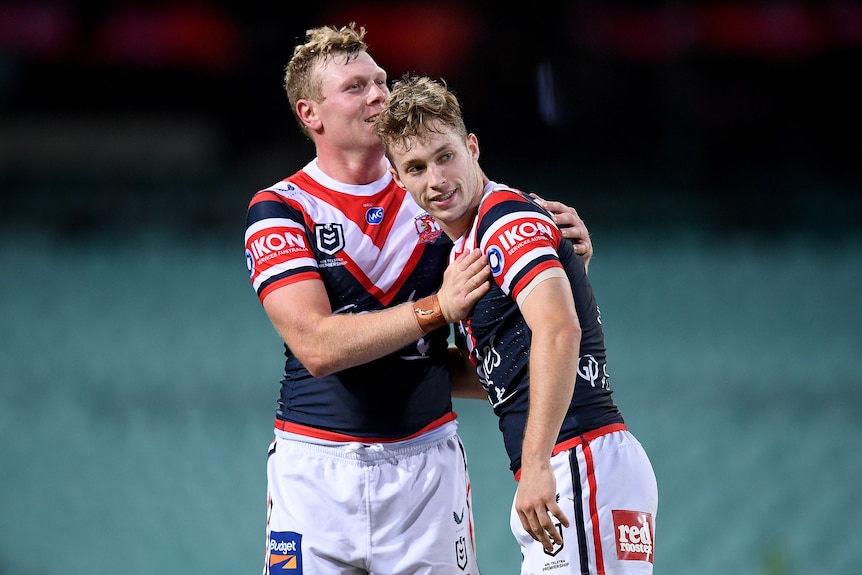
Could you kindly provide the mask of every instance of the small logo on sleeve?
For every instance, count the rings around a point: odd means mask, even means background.
[[[249,273],[250,277],[254,276],[255,267],[254,262],[254,258],[251,253],[247,248],[245,254],[247,266]]]
[[[616,539],[617,557],[621,560],[645,561],[653,564],[654,546],[654,526],[652,514],[643,512],[626,510],[612,510]]]
[[[268,564],[269,566],[268,573],[287,573],[298,574],[302,573],[302,562],[301,543],[302,535],[294,532],[271,532],[269,540],[269,559]]]
[[[491,245],[487,250],[487,255],[489,263],[493,276],[496,277],[501,274],[505,265],[505,258],[503,253],[497,245]]]

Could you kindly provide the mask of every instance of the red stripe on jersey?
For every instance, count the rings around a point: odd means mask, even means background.
[[[328,188],[303,170],[279,183],[286,190],[295,190],[296,194],[271,188],[261,191],[253,197],[249,208],[269,200],[289,207],[298,214],[288,217],[295,225],[270,225],[249,237],[245,245],[254,261],[252,283],[256,286],[269,277],[281,274],[285,276],[269,285],[259,294],[261,300],[275,289],[295,282],[324,277],[325,273],[304,271],[300,268],[319,267],[318,258],[313,251],[316,226],[332,222],[343,227],[345,245],[333,256],[368,294],[385,306],[390,304],[410,279],[411,274],[421,261],[427,246],[415,220],[422,211],[404,190],[391,181],[375,192],[362,194]],[[311,214],[303,201],[295,198],[310,198],[315,210]],[[398,254],[393,251],[392,245],[402,246]],[[409,237],[407,229],[412,230],[417,235]]]
[[[396,280],[387,291],[383,291],[371,280],[365,274],[361,266],[356,263],[349,255],[346,251],[340,253],[339,257],[344,258],[346,267],[367,292],[374,296],[384,305],[389,305],[403,284],[408,280],[410,273],[414,270],[424,251],[424,245],[418,245],[411,254],[407,264],[403,266],[402,271]]]
[[[321,278],[317,272],[303,272],[305,273],[296,274],[279,280],[268,285],[260,292],[259,297],[261,302],[271,293],[277,289],[297,282],[309,280],[320,280]]]
[[[266,201],[286,201],[286,199],[270,188],[262,189],[252,197],[249,202],[249,207],[256,205],[258,203]],[[278,183],[273,185],[273,187],[279,185],[277,184],[288,182],[288,179],[283,179]]]
[[[488,193],[487,187],[483,194],[484,196],[482,200],[481,210],[486,211],[497,204],[514,200],[526,202],[530,202],[514,189],[499,185],[494,187],[494,193]]]
[[[511,288],[511,297],[517,301],[522,290],[528,286],[536,276],[547,269],[558,268],[562,269],[562,266],[559,260],[548,260],[532,267],[518,283]]]
[[[305,172],[301,171],[290,179],[308,193],[314,195],[341,212],[349,219],[355,222],[365,221],[366,213],[369,208],[380,207],[387,211],[397,211],[403,203],[407,191],[399,186],[390,184],[377,193],[363,198],[364,201],[357,201],[357,196],[332,190],[322,185]],[[395,218],[386,218],[381,225],[368,226],[364,231],[378,249],[382,248],[396,220]]]
[[[501,268],[494,273],[495,280],[502,289],[516,299],[518,294],[530,283],[536,274],[550,267],[562,267],[559,263],[544,262],[536,264],[530,262],[544,255],[535,250],[543,250],[547,253],[554,254],[562,239],[561,231],[547,215],[543,216],[535,211],[535,206],[519,192],[508,188],[494,187],[492,192],[486,191],[481,203],[479,213],[473,229],[481,228],[483,218],[490,212],[503,204],[509,204],[496,213],[501,213],[478,241],[482,251],[491,257],[493,251]],[[527,273],[518,281],[518,285],[512,284],[517,273],[526,266]],[[523,209],[517,204],[526,204]]]
[[[597,438],[614,432],[627,430],[625,423],[617,423],[603,426],[556,444],[553,449],[551,457],[555,456],[564,451],[573,449],[583,444],[587,444]],[[515,473],[515,480],[520,481],[520,468]]]
[[[301,222],[296,222],[292,225],[271,225],[258,230],[246,238],[245,247],[253,262],[251,282],[256,286],[262,279],[281,273],[294,266],[288,262],[304,259],[314,262],[315,256],[308,242],[310,241]],[[265,202],[275,202],[288,205],[302,213],[301,206],[296,202],[285,197],[273,190],[267,189],[256,193],[250,201],[250,207]],[[285,277],[269,285],[258,294],[261,301],[275,289],[294,282],[321,277],[315,272],[305,272]],[[273,268],[282,268],[274,271]]]
[[[457,416],[456,412],[450,411],[411,435],[404,437],[393,438],[361,437],[338,433],[308,426],[279,419],[275,419],[274,425],[276,429],[299,435],[330,441],[341,442],[386,443],[398,442],[414,438],[448,423],[455,420]]]
[[[342,214],[339,219],[355,222],[362,232],[378,250],[385,251],[384,246],[389,239],[393,227],[399,220],[398,216],[405,202],[409,200],[413,204],[405,190],[391,181],[378,192],[361,197],[363,201],[358,201],[358,196],[329,188],[317,181],[305,171],[300,171],[288,180]],[[359,262],[351,256],[349,247],[339,252],[338,257],[344,260],[346,268],[365,290],[384,305],[389,305],[405,283],[423,255],[426,244],[417,243],[406,262],[399,262],[401,272],[392,283],[383,288],[366,274],[368,263]],[[382,208],[385,213],[390,214],[377,225],[368,224],[366,218],[369,209]],[[311,230],[317,222],[308,221]]]

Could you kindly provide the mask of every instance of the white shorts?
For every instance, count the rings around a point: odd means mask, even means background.
[[[556,480],[559,505],[571,523],[568,529],[556,524],[563,537],[563,544],[549,553],[524,530],[513,503],[509,526],[521,547],[523,557],[521,575],[577,574],[582,575],[652,575],[658,493],[654,470],[642,446],[629,431],[623,430],[601,435],[557,454],[550,460]]]
[[[320,575],[375,574],[380,575],[475,575],[479,573],[475,554],[470,486],[464,449],[456,432],[457,423],[452,422],[414,439],[390,444],[334,443],[319,444],[292,439],[279,432],[271,447],[267,465],[268,487],[268,509],[265,574]]]

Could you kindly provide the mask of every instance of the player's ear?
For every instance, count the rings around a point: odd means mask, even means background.
[[[296,108],[297,116],[299,117],[303,124],[307,126],[309,130],[318,131],[321,127],[321,122],[316,112],[316,109],[313,101],[304,99],[297,101]]]
[[[480,152],[479,149],[479,145],[477,136],[473,133],[469,133],[467,137],[467,146],[473,160],[478,160]]]
[[[396,169],[390,166],[389,169],[390,174],[392,175],[393,179],[398,186],[406,190],[406,187],[400,179],[398,175],[398,173]]]

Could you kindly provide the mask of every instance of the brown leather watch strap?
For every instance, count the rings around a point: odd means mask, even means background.
[[[435,329],[442,327],[448,323],[441,309],[437,295],[436,294],[422,298],[413,304],[414,314],[420,328],[426,334]]]

